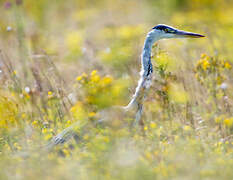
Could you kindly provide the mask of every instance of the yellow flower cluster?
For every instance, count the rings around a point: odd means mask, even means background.
[[[72,106],[70,110],[73,115],[76,119],[85,119],[86,117],[87,112],[86,111],[84,107],[84,104],[82,102],[78,101],[74,106]]]
[[[98,74],[97,70],[93,70],[88,76],[86,73],[84,73],[76,78],[77,84],[81,87],[82,93],[78,93],[81,95],[80,96],[79,98],[84,105],[84,106],[93,105],[97,106],[98,108],[102,108],[110,105],[114,103],[114,104],[118,102],[118,99],[121,100],[121,95],[125,94],[124,93],[124,89],[126,89],[126,85],[125,82],[120,80],[115,81],[114,82],[112,77],[107,75],[108,76],[102,76],[102,77]],[[93,108],[91,112],[95,112],[97,109]],[[93,117],[93,113],[89,116]],[[86,109],[91,109],[88,107],[86,107]]]
[[[232,68],[232,66],[230,62],[225,60],[221,60],[216,57],[212,57],[205,54],[202,54],[200,59],[197,63],[195,69],[195,75],[198,81],[202,83],[203,84],[210,76],[214,76],[214,78],[217,83],[217,84],[221,84],[225,79],[225,77],[223,73],[224,70],[228,70]]]
[[[51,139],[53,136],[53,129],[49,128],[51,129],[45,128],[42,129],[42,134],[44,135],[44,139],[47,140]]]
[[[19,112],[19,108],[17,104],[13,99],[6,96],[2,96],[1,94],[0,101],[0,129],[2,128],[7,129],[15,126],[18,125],[18,119],[17,117]]]
[[[217,58],[209,56],[205,54],[202,54],[201,57],[201,59],[199,60],[197,64],[197,69],[198,67],[203,69],[204,71],[208,70],[212,67],[220,68],[231,69],[232,67],[229,61],[219,60]]]

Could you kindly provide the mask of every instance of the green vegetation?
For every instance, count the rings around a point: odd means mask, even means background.
[[[223,180],[233,179],[233,58],[233,1],[225,0],[144,0],[118,0],[114,1],[104,0],[93,1],[89,0],[0,0],[0,157],[0,179],[146,179]],[[130,100],[139,79],[140,63],[140,55],[146,33],[155,25],[160,23],[168,24],[181,29],[207,35],[202,39],[174,39],[157,41],[153,48],[152,61],[154,68],[152,85],[144,102],[143,123],[137,126],[133,126],[135,117],[134,112],[125,113],[116,107],[125,106]],[[49,141],[57,134],[74,123],[77,123],[76,136],[67,143],[57,146],[48,153],[44,150]],[[100,121],[100,114],[110,119]]]

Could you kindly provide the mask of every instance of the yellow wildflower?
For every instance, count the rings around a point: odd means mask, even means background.
[[[97,74],[97,70],[93,70],[91,73],[91,76],[95,76]]]
[[[79,77],[76,77],[77,82],[78,81],[82,80],[82,76],[77,76]]]
[[[108,85],[106,84],[110,84],[113,80],[112,77],[111,77],[107,76],[109,77],[104,77],[102,80],[103,84]]]
[[[151,128],[153,129],[157,127],[157,124],[153,122],[151,122],[150,125]]]
[[[49,131],[45,128],[43,129],[42,130],[43,135],[44,134],[48,132]]]
[[[107,136],[103,137],[103,141],[107,143],[110,141],[109,137],[105,137]]]
[[[204,52],[202,55],[201,53],[201,57],[202,59],[206,57],[207,56]]]
[[[230,63],[229,62],[225,62],[224,67],[227,69],[231,69],[232,67]]]
[[[38,121],[33,121],[32,124],[34,126],[38,125]]]
[[[30,95],[26,93],[25,95],[24,93],[24,97],[27,99],[30,99]]]
[[[52,134],[46,134],[45,138],[44,136],[45,140],[48,140],[52,138]]]
[[[148,150],[145,154],[145,157],[149,160],[153,159],[152,158],[152,156],[150,152]]]
[[[23,118],[27,117],[26,116],[26,113],[24,113],[20,116]]]
[[[96,83],[100,80],[100,76],[96,74],[97,75],[92,75],[91,77],[91,81],[95,83]]]
[[[224,120],[224,124],[228,127],[232,127],[233,125],[233,117],[229,118],[228,118]]]
[[[93,117],[97,114],[95,112],[91,112],[87,115],[91,118]]]
[[[65,123],[68,125],[72,124],[71,123],[71,120],[69,120]]]
[[[69,156],[70,154],[68,150],[66,149],[64,149],[62,150],[65,156]]]
[[[210,66],[210,65],[209,61],[205,59],[205,60],[202,61],[202,66],[203,70],[207,70]]]
[[[184,131],[191,131],[192,128],[190,126],[186,125],[183,127]]]

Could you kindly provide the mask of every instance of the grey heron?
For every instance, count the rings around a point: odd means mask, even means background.
[[[153,68],[151,61],[151,52],[153,44],[157,41],[161,39],[176,38],[195,38],[206,37],[203,35],[199,34],[176,29],[176,28],[167,25],[161,24],[154,26],[148,33],[145,40],[144,45],[141,56],[141,77],[139,81],[138,80],[138,85],[132,99],[129,104],[125,107],[126,110],[133,109],[131,108],[136,107],[136,115],[135,120],[136,118],[136,124],[138,123],[141,118],[142,111],[143,105],[143,100],[145,96],[146,92],[146,90],[150,88],[151,83]]]
[[[141,68],[140,79],[139,79],[137,87],[133,96],[131,100],[127,106],[121,107],[121,108],[127,112],[131,109],[136,109],[136,111],[135,116],[136,114],[135,120],[136,124],[140,121],[142,113],[143,103],[143,101],[145,97],[145,95],[151,84],[152,76],[153,69],[151,61],[151,52],[153,44],[157,41],[161,39],[174,38],[195,38],[206,37],[202,35],[195,33],[179,30],[173,27],[167,25],[161,24],[154,26],[148,33],[145,40],[141,56]],[[61,133],[54,137],[48,145],[48,149],[50,149],[56,145],[58,144],[62,144],[67,141],[75,135],[75,127],[80,125],[78,122],[73,125],[67,128],[61,132]],[[107,118],[111,119],[111,116]]]

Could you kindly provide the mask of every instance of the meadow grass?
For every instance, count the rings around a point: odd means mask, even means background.
[[[162,1],[118,0],[113,2],[105,0],[94,1],[80,0],[76,1],[40,0],[34,1],[28,0],[0,1],[0,132],[0,179],[149,179],[206,180],[233,179],[233,82],[233,54],[233,21],[233,2],[225,0],[210,1],[206,0],[168,0]],[[133,94],[139,78],[140,64],[140,55],[145,36],[149,29],[159,23],[164,23],[183,29],[206,34],[206,39],[190,40],[165,40],[157,42],[153,47],[152,60],[154,68],[152,84],[144,103],[142,121],[139,125],[135,126],[135,111],[126,112],[117,107],[127,105]],[[75,127],[72,132],[73,137],[67,142],[46,150],[54,136],[75,123]]]

